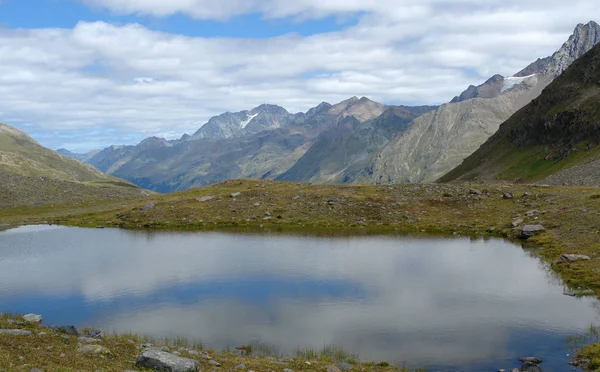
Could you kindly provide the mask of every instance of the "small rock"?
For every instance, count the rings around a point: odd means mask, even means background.
[[[237,369],[242,370],[246,369],[246,368],[245,364],[239,364],[239,365],[234,368]]]
[[[296,200],[300,198],[300,196],[299,195],[295,195],[295,196],[291,198],[294,200]]]
[[[142,209],[143,211],[147,211],[155,209],[155,204],[151,203],[147,203]]]
[[[23,319],[28,322],[33,323],[41,323],[42,321],[42,316],[37,314],[30,313],[23,316]]]
[[[517,227],[525,221],[521,218],[517,218],[512,221],[512,227]]]
[[[99,345],[80,345],[77,351],[84,354],[91,355],[110,355],[111,351],[107,348],[103,346]]]
[[[511,192],[503,194],[503,199],[512,199],[514,197],[513,193],[509,193]]]
[[[85,343],[95,343],[101,341],[99,340],[94,338],[81,336],[82,337],[78,337],[78,341]]]
[[[545,230],[545,228],[541,225],[526,225],[522,227],[521,232],[520,234],[521,238],[527,239],[533,236],[534,236],[540,232]]]
[[[341,372],[341,371],[338,367],[331,365],[327,366],[326,367],[326,371],[329,372]]]
[[[481,195],[482,193],[482,191],[477,189],[470,189],[469,192],[469,194],[476,195]]]
[[[0,329],[0,334],[14,335],[25,336],[31,336],[32,334],[32,332],[30,331],[18,329]]]
[[[536,210],[532,210],[528,211],[525,213],[527,217],[531,217],[535,216],[539,214],[539,210],[535,209]]]
[[[44,370],[37,368],[33,368],[28,372],[45,372]]]
[[[241,192],[234,192],[236,193],[232,193],[230,196],[230,197],[235,198],[241,195]]]
[[[292,369],[286,368],[282,370],[284,371],[282,372],[294,372]]]
[[[66,357],[66,354],[65,353],[61,353],[60,356],[62,358]]]
[[[259,201],[258,203],[257,201],[255,204],[254,202],[254,207],[259,207],[260,205]]]
[[[212,359],[210,361],[209,359],[209,364],[215,366],[221,366],[221,363],[218,362]]]
[[[199,197],[195,199],[200,202],[204,202],[212,200],[216,197],[214,196],[201,196],[203,197]]]
[[[528,363],[524,363],[518,370],[518,371],[523,372],[543,372],[542,368],[540,367],[536,364]]]
[[[156,348],[148,348],[150,349],[143,350],[136,360],[135,365],[138,367],[144,367],[158,371],[177,372],[194,372],[198,371],[198,362],[192,359],[182,357],[169,353],[168,353]]]
[[[562,254],[560,258],[561,261],[566,262],[574,262],[582,260],[590,260],[590,257],[585,255],[575,254]]]
[[[271,213],[267,211],[266,213],[265,211],[265,216],[271,216]]]
[[[526,363],[537,365],[542,363],[543,362],[542,359],[541,359],[537,357],[519,357],[518,359],[521,363],[525,364]]]

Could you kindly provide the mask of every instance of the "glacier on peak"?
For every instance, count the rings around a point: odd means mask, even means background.
[[[257,116],[260,114],[258,113],[257,113],[253,115],[248,114],[247,117],[248,118],[240,123],[240,128],[243,129]]]
[[[504,78],[503,85],[501,89],[501,92],[503,92],[513,88],[518,85],[522,83],[528,79],[533,77],[537,74],[531,74],[533,75],[524,76],[520,77],[514,76]]]

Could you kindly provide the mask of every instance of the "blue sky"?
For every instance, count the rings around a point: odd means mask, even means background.
[[[1,0],[0,25],[6,28],[72,28],[82,21],[90,22],[101,21],[119,24],[138,23],[148,28],[159,31],[192,36],[209,37],[236,37],[265,38],[293,33],[305,36],[327,32],[338,31],[348,26],[355,25],[359,18],[360,12],[342,16],[330,16],[319,19],[300,20],[289,17],[282,19],[266,19],[259,13],[246,14],[226,20],[205,20],[199,21],[181,13],[160,17],[136,14],[123,15],[98,7],[85,5],[81,2],[73,0]]]
[[[600,19],[600,9],[594,0],[576,0],[566,4],[561,0],[490,0],[483,3],[477,0],[295,0],[168,0],[0,0],[0,121],[24,130],[48,147],[85,151],[114,144],[134,144],[150,136],[173,138],[195,131],[212,116],[228,111],[241,111],[266,103],[278,104],[292,112],[305,111],[323,101],[335,103],[353,96],[365,96],[386,104],[439,104],[447,102],[471,84],[479,84],[494,74],[511,75],[539,57],[545,57],[559,48],[577,24]]]

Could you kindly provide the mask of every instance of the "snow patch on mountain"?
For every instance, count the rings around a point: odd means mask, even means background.
[[[241,122],[240,124],[240,128],[243,129],[257,116],[260,114],[258,113],[257,113],[253,115],[247,115],[247,119]]]
[[[534,74],[526,76],[520,77],[513,76],[504,78],[503,87],[502,85],[501,92],[511,89],[516,86],[522,83],[526,80],[530,78],[535,76],[535,74]]]

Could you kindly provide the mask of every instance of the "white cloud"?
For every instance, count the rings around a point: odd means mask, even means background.
[[[389,104],[426,104],[446,102],[470,84],[478,84],[494,74],[511,75],[536,59],[550,54],[565,41],[577,23],[600,18],[600,10],[592,0],[564,2],[555,0],[506,1],[494,0],[483,3],[474,0],[342,1],[225,0],[219,2],[204,0],[86,0],[88,4],[125,14],[145,14],[160,16],[182,13],[201,19],[224,19],[251,12],[259,12],[266,18],[316,18],[362,12],[358,24],[340,31],[307,36],[291,35],[260,39],[190,37],[153,31],[138,24],[115,25],[103,22],[79,23],[72,29],[0,30],[0,120],[44,136],[43,144],[81,149],[85,146],[136,141],[160,133],[193,132],[211,116],[222,112],[248,109],[265,102],[279,104],[292,111],[304,111],[324,100],[334,103],[353,95],[364,96]],[[48,132],[99,130],[112,131],[112,137],[103,136],[67,141],[49,138]]]

